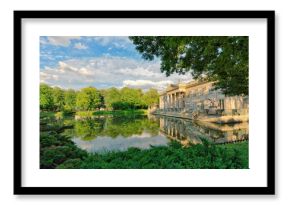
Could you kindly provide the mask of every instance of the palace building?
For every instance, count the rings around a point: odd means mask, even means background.
[[[248,111],[249,103],[248,96],[227,96],[222,93],[220,89],[214,89],[214,82],[192,81],[188,83],[181,83],[177,85],[172,84],[168,86],[166,90],[160,94],[159,105],[159,109],[157,110],[157,114],[174,115],[178,117],[194,118],[198,118],[225,116],[235,116],[236,121],[248,121]],[[236,116],[243,116],[244,117],[238,117]]]

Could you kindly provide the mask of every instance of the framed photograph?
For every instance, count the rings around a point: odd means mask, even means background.
[[[275,11],[14,11],[14,194],[136,194],[140,195],[225,194],[275,194]]]

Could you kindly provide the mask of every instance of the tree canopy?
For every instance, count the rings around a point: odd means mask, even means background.
[[[54,87],[52,91],[53,93],[53,98],[54,108],[56,111],[60,111],[63,110],[65,103],[65,99],[64,92],[61,88],[57,87]]]
[[[78,93],[76,99],[76,105],[79,110],[93,110],[97,108],[100,108],[101,102],[101,98],[100,91],[93,87],[86,87],[88,88],[84,88],[79,92]]]
[[[40,109],[43,110],[52,110],[54,106],[53,89],[47,85],[45,84],[40,84]]]
[[[153,105],[158,103],[159,101],[159,95],[156,89],[151,89],[153,88],[149,89],[145,94],[144,92],[143,99],[144,103],[147,105]]]
[[[121,97],[119,90],[115,88],[110,88],[106,90],[105,95],[105,106],[110,109],[112,109],[114,104],[115,103],[119,101],[120,101]]]
[[[76,91],[72,90],[74,89],[70,89],[64,92],[65,105],[64,108],[66,111],[73,111],[75,109],[76,103]]]
[[[93,87],[85,87],[78,91],[72,90],[74,89],[65,90],[58,87],[51,87],[45,84],[40,84],[40,109],[50,111],[66,111],[70,112],[77,111],[83,111],[96,110],[100,108],[105,108],[109,110],[124,110],[141,109],[145,109],[150,105],[158,103],[159,97],[157,90],[151,89],[145,92],[140,89],[131,88],[125,87],[121,89],[113,88],[99,90]]]
[[[217,89],[221,89],[226,95],[248,95],[248,67],[248,36],[131,36],[130,38],[135,45],[137,51],[141,53],[143,58],[147,60],[152,60],[155,58],[160,58],[161,62],[161,72],[165,72],[167,76],[168,76],[174,73],[184,74],[190,72],[194,79],[200,79],[214,81]]]

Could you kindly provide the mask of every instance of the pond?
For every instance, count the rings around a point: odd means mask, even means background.
[[[204,138],[213,143],[229,143],[248,139],[248,123],[242,123],[230,125],[219,125],[211,123],[194,123],[193,121],[179,118],[151,115],[114,116],[112,115],[105,115],[101,116],[98,116],[93,119],[88,119],[76,120],[73,118],[67,118],[53,122],[54,124],[69,125],[61,134],[70,137],[73,142],[80,148],[92,153],[101,153],[107,151],[124,151],[131,147],[134,147],[142,149],[147,149],[153,146],[166,146],[170,141],[175,140],[179,141],[184,145],[191,143],[195,144],[202,143]]]

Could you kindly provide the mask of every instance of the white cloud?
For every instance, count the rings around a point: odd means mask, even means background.
[[[126,86],[131,87],[145,89],[152,87],[162,91],[168,84],[175,83],[179,81],[186,81],[191,79],[191,75],[183,75],[173,74],[167,78],[164,74],[160,72],[160,62],[149,62],[119,57],[97,57],[99,58],[82,59],[84,60],[74,59],[64,61],[60,61],[58,66],[54,68],[47,67],[41,70],[40,75],[41,82],[44,82],[49,84],[67,88],[79,88],[87,86],[93,86],[101,88],[116,87],[122,87]]]
[[[169,80],[164,80],[155,82],[150,80],[127,80],[123,81],[123,86],[126,87],[136,88],[140,88],[144,90],[151,89],[149,88],[154,88],[161,91],[162,90],[164,90],[169,84],[173,84],[173,81]]]
[[[80,37],[78,36],[49,36],[47,37],[47,41],[46,43],[58,46],[62,46],[66,47],[69,46],[72,39],[80,39]],[[43,43],[43,39],[42,39],[40,43]]]
[[[158,78],[162,77],[163,74],[156,72],[153,71],[148,69],[148,66],[145,70],[144,67],[136,67],[135,69],[129,68],[122,68],[119,70],[117,72],[124,75],[127,75],[139,77],[142,76],[148,78]],[[158,66],[159,68],[159,65]]]
[[[85,45],[79,42],[80,43],[76,43],[74,46],[74,48],[81,49],[85,49],[89,48]]]
[[[108,48],[109,50],[113,48],[112,47],[119,48],[126,48],[130,43],[130,45],[132,44],[128,37],[126,36],[99,36],[94,38],[96,42],[103,46],[112,46],[109,48]]]

